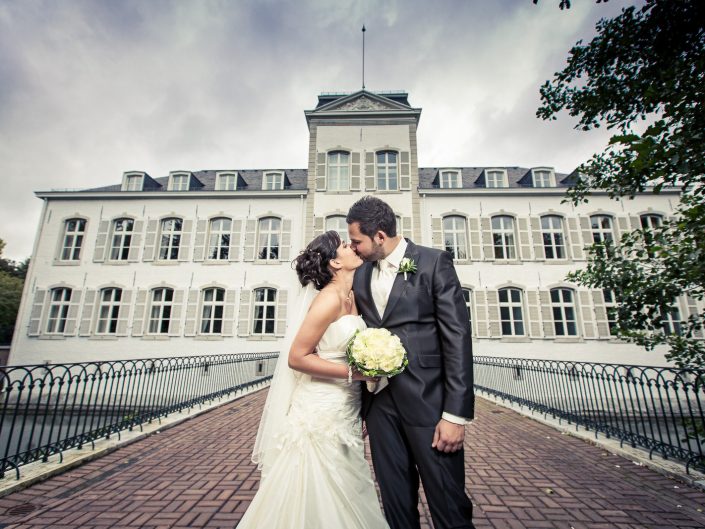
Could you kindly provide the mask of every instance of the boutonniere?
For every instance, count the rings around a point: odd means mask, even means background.
[[[398,269],[398,273],[404,273],[404,279],[407,280],[407,273],[417,273],[417,268],[416,264],[414,260],[409,258],[403,258]]]

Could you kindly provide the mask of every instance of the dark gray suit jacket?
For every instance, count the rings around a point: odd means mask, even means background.
[[[385,328],[400,338],[408,354],[409,364],[405,371],[389,379],[389,386],[381,391],[390,393],[403,421],[412,426],[435,426],[444,411],[461,417],[474,418],[473,370],[470,327],[467,309],[451,255],[447,252],[416,245],[407,239],[408,245],[405,256],[413,260],[417,267],[417,273],[408,273],[406,281],[403,273],[397,274],[383,315],[378,314],[372,297],[370,285],[374,263],[366,262],[355,273],[353,284],[357,306],[368,327]],[[363,389],[362,413],[363,419],[374,402],[375,396]]]

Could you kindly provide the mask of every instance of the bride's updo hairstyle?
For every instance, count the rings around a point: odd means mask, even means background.
[[[330,230],[314,238],[308,245],[294,260],[295,269],[297,273],[300,283],[304,287],[310,283],[319,291],[330,282],[333,276],[328,266],[330,261],[336,258],[337,254],[337,250],[342,241],[337,231]]]

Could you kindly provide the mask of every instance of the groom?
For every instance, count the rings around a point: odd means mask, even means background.
[[[354,274],[353,288],[358,309],[369,327],[387,329],[400,338],[408,354],[409,363],[405,371],[389,380],[388,386],[375,394],[363,390],[362,415],[367,425],[376,477],[380,487],[385,515],[392,529],[419,529],[418,499],[419,477],[423,483],[435,529],[472,528],[472,504],[464,490],[464,425],[473,418],[474,406],[471,337],[468,314],[450,253],[416,245],[396,234],[396,217],[390,206],[378,198],[366,195],[352,206],[346,218],[352,247],[365,262]],[[410,262],[416,266],[416,271],[404,273]]]

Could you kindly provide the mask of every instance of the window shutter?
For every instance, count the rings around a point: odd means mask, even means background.
[[[232,336],[233,334],[235,312],[236,294],[236,290],[232,289],[227,289],[225,295],[225,303],[223,319],[222,334],[225,336]]]
[[[197,333],[197,325],[200,332],[200,314],[198,314],[199,298],[200,291],[193,289],[189,289],[188,294],[188,300],[186,308],[184,334],[186,336],[195,336]]]
[[[192,234],[193,222],[192,220],[184,220],[183,227],[180,240],[178,256],[179,256],[178,261],[188,261],[190,258],[190,250]]]
[[[372,191],[376,190],[376,186],[375,163],[374,164],[375,153],[374,152],[365,152],[365,191]]]
[[[131,233],[130,247],[128,253],[128,262],[139,262],[139,252],[141,245],[142,238],[142,234],[144,223],[143,221],[138,220],[134,221],[132,235]]]
[[[601,290],[592,290],[592,296],[594,305],[594,309],[596,318],[597,332],[600,338],[610,338],[606,307],[605,305],[603,293]]]
[[[129,332],[127,332],[129,320],[131,305],[132,291],[124,289],[122,291],[119,311],[118,315],[117,334],[119,336],[127,336]]]
[[[28,336],[39,336],[41,329],[41,323],[47,291],[46,289],[37,289],[35,293],[30,316],[28,328]]]
[[[535,258],[537,260],[545,260],[545,249],[543,243],[543,236],[540,223],[540,217],[531,217],[530,220],[533,242]]]
[[[597,332],[595,328],[594,312],[591,305],[589,291],[581,290],[578,294],[576,301],[579,299],[580,307],[580,312],[583,325],[583,336],[587,339],[593,339],[597,338]]]
[[[64,336],[73,336],[76,334],[77,322],[78,319],[81,301],[81,290],[77,289],[72,289],[71,296],[64,333]]]
[[[242,220],[233,220],[231,225],[232,229],[230,237],[229,261],[240,261],[240,248],[242,228]]]
[[[579,218],[583,241],[582,242],[584,248],[592,246],[594,240],[592,235],[591,222],[589,217],[581,216]]]
[[[279,253],[281,261],[289,261],[290,252],[291,248],[291,219],[284,219],[282,223],[282,231],[280,241],[280,251]]]
[[[239,317],[238,324],[238,336],[249,336],[250,332],[250,311],[251,303],[250,305],[251,291],[242,289],[240,297]]]
[[[314,237],[315,237],[324,233],[325,227],[325,219],[322,217],[318,216],[314,218]]]
[[[637,215],[630,215],[629,218],[632,232],[633,231],[642,229],[641,228],[641,221],[639,216]]]
[[[351,191],[361,191],[361,156],[360,152],[351,152]]]
[[[148,291],[144,290],[138,290],[136,297],[135,309],[133,319],[132,336],[142,336],[144,329],[146,304]]]
[[[541,338],[541,314],[538,291],[532,290],[527,290],[528,318],[528,329],[532,338]]]
[[[326,191],[326,171],[327,153],[317,153],[316,183],[316,191]]]
[[[244,250],[244,261],[254,261],[255,251],[255,242],[256,235],[257,221],[253,219],[247,219],[246,222],[245,243]]]
[[[475,296],[475,307],[476,311],[474,315],[473,314],[477,327],[477,336],[481,338],[489,336],[488,330],[487,309],[487,293],[483,290],[479,289],[474,292]]]
[[[495,259],[494,254],[494,248],[491,227],[490,219],[486,217],[480,218],[481,234],[483,248],[484,258],[485,261],[491,261]]]
[[[184,291],[179,289],[175,289],[174,292],[170,317],[168,336],[179,336],[181,331],[181,316],[183,309]]]
[[[410,153],[406,151],[402,151],[400,154],[400,190],[410,190],[411,185],[410,180]]]
[[[631,231],[630,221],[628,216],[623,216],[621,215],[616,217],[616,222],[615,222],[617,229],[616,242],[620,241],[622,235],[627,233],[627,232]]]
[[[519,247],[521,260],[528,261],[532,260],[531,249],[531,243],[529,233],[529,219],[525,217],[519,217],[517,222],[519,235]]]
[[[97,293],[95,289],[86,289],[85,298],[82,311],[80,327],[79,328],[79,336],[90,336],[91,332],[91,325],[93,318],[94,307],[96,303],[96,295]]]
[[[402,217],[402,236],[411,240],[412,238],[412,218],[410,217]]]
[[[501,337],[501,332],[499,308],[498,294],[498,290],[487,290],[487,302],[490,336],[498,338]]]
[[[585,258],[581,236],[577,218],[571,217],[567,219],[572,257],[573,260],[584,260]]]
[[[539,290],[539,296],[541,303],[541,315],[543,323],[543,328],[544,336],[551,338],[555,337],[555,329],[553,317],[552,306],[550,299],[550,292],[545,290]]]
[[[468,219],[470,249],[470,259],[478,261],[482,260],[481,245],[480,223],[478,218],[472,217]]]
[[[99,224],[93,260],[95,262],[104,262],[106,257],[106,248],[108,245],[108,233],[110,226],[110,222],[107,220],[101,220]]]
[[[196,233],[194,243],[194,256],[193,260],[197,262],[203,261],[205,258],[206,248],[205,250],[206,242],[206,234],[208,223],[208,221],[204,219],[199,219],[196,224]]]
[[[442,222],[442,218],[438,217],[432,217],[432,238],[433,248],[444,250],[445,246],[443,238]]]
[[[147,230],[145,240],[145,246],[143,256],[143,261],[153,261],[155,257],[156,243],[158,224],[158,220],[154,219],[149,219],[147,222]]]
[[[275,335],[282,337],[285,335],[286,329],[287,301],[288,296],[286,290],[280,289],[277,293],[277,303],[275,327]]]

